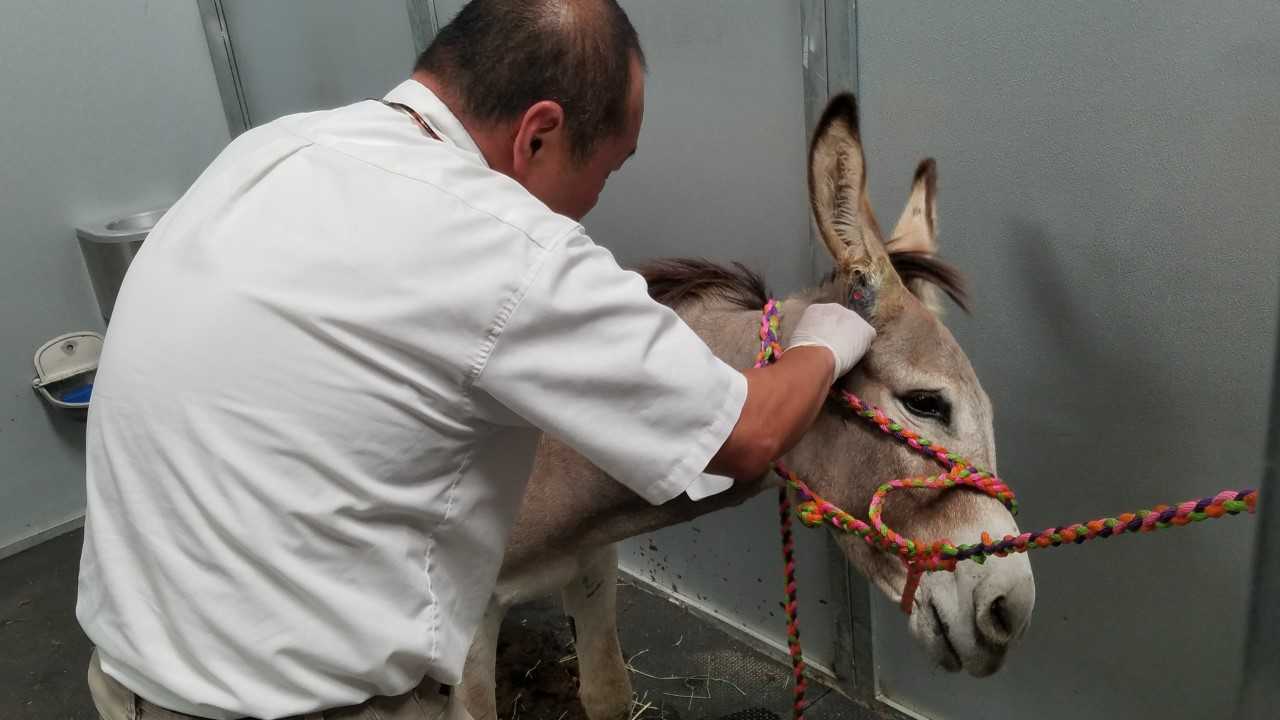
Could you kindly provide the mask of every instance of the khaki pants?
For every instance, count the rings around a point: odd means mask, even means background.
[[[457,692],[448,697],[440,691],[438,684],[429,681],[413,691],[397,697],[376,697],[358,706],[331,710],[300,716],[295,720],[471,720]],[[167,710],[149,703],[103,672],[95,650],[89,664],[88,683],[95,705],[102,720],[202,720],[193,716]]]

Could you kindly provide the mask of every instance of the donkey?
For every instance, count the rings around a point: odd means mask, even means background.
[[[957,273],[936,259],[936,166],[930,158],[919,165],[906,208],[887,243],[869,207],[855,99],[847,94],[831,99],[810,145],[809,191],[816,226],[834,261],[835,270],[827,282],[782,301],[782,336],[810,303],[850,303],[871,320],[880,335],[866,358],[840,383],[914,429],[993,471],[996,467],[991,406],[965,354],[938,317],[942,291],[964,306]],[[507,609],[519,602],[561,590],[565,611],[574,619],[580,676],[579,697],[590,720],[626,718],[633,696],[616,629],[617,542],[740,503],[779,484],[771,477],[736,483],[730,491],[695,503],[685,498],[652,507],[552,437],[543,436],[521,512],[507,547],[499,582],[468,656],[462,691],[475,720],[495,719],[495,668],[498,631]],[[930,573],[920,582],[909,630],[939,667],[982,677],[998,671],[1010,646],[1028,627],[1036,595],[1030,565],[1024,554],[984,563],[965,563],[954,573]],[[760,314],[767,295],[759,279],[739,266],[732,270],[697,260],[659,262],[644,271],[652,296],[669,305],[731,366],[748,367],[757,351]],[[784,460],[828,500],[855,513],[865,509],[876,486],[891,479],[937,472],[929,462],[830,406]],[[975,492],[897,492],[888,500],[884,520],[908,537],[971,542],[985,529],[996,535],[1019,533],[1012,517],[1000,502]],[[899,560],[850,535],[835,536],[848,561],[893,600],[900,600],[907,574]]]

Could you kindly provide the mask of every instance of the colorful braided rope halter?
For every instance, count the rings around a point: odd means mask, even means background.
[[[969,488],[997,499],[1016,515],[1018,504],[1013,491],[996,476],[900,424],[846,390],[832,390],[833,399],[885,433],[939,464],[944,472],[934,476],[894,480],[879,486],[873,495],[864,522],[823,499],[779,461],[772,470],[785,481],[778,501],[784,561],[788,646],[793,668],[793,720],[802,720],[807,706],[803,656],[800,643],[790,489],[800,501],[794,512],[805,526],[814,527],[829,523],[840,530],[863,538],[869,545],[900,557],[906,566],[908,578],[902,595],[901,609],[910,615],[921,576],[926,572],[954,571],[958,563],[969,559],[982,564],[990,556],[1002,557],[1015,553],[1137,532],[1147,532],[1255,510],[1258,496],[1255,490],[1226,490],[1202,499],[1083,522],[995,540],[984,531],[978,544],[955,545],[945,539],[923,542],[906,538],[887,526],[881,518],[885,497],[894,490]],[[777,300],[769,300],[763,311],[760,330],[761,349],[754,367],[763,367],[776,361],[783,353],[778,334],[780,312]]]

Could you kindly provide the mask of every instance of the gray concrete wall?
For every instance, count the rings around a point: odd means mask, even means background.
[[[73,330],[101,330],[102,322],[74,236],[75,225],[171,202],[178,197],[227,141],[228,133],[195,3],[119,0],[109,3],[6,3],[0,25],[0,187],[0,390],[0,554],[23,539],[70,520],[84,512],[83,424],[47,409],[31,390],[33,352],[45,339]]]
[[[863,126],[876,202],[898,202],[917,158],[930,153],[940,159],[940,236],[946,253],[975,281],[974,316],[952,322],[994,401],[1001,474],[1022,497],[1022,527],[1034,529],[1257,484],[1261,476],[1276,328],[1280,240],[1280,6],[1272,2],[956,3],[858,3],[858,39]],[[1031,629],[1002,674],[982,681],[936,673],[905,636],[901,614],[884,602],[877,606],[876,652],[883,694],[928,718],[947,719],[1126,717],[1208,718],[1226,714],[1240,679],[1254,521],[1235,519],[1033,555],[1039,601]]]

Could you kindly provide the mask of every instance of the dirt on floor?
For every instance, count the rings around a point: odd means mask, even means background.
[[[504,622],[498,647],[497,684],[497,701],[500,717],[524,720],[587,720],[578,701],[578,674],[571,627],[566,619],[552,617],[548,612],[533,623],[527,613],[513,611]]]
[[[695,618],[684,606],[650,594],[632,585],[622,584],[618,596],[619,634],[635,692],[628,720],[777,720],[789,716],[791,695],[789,668],[759,653],[724,634],[713,625]],[[578,700],[578,670],[571,622],[562,613],[558,602],[548,599],[515,607],[503,623],[498,650],[497,705],[500,720],[587,720]],[[811,720],[853,720],[864,716],[860,709],[826,688],[811,686],[810,709],[805,716]]]

